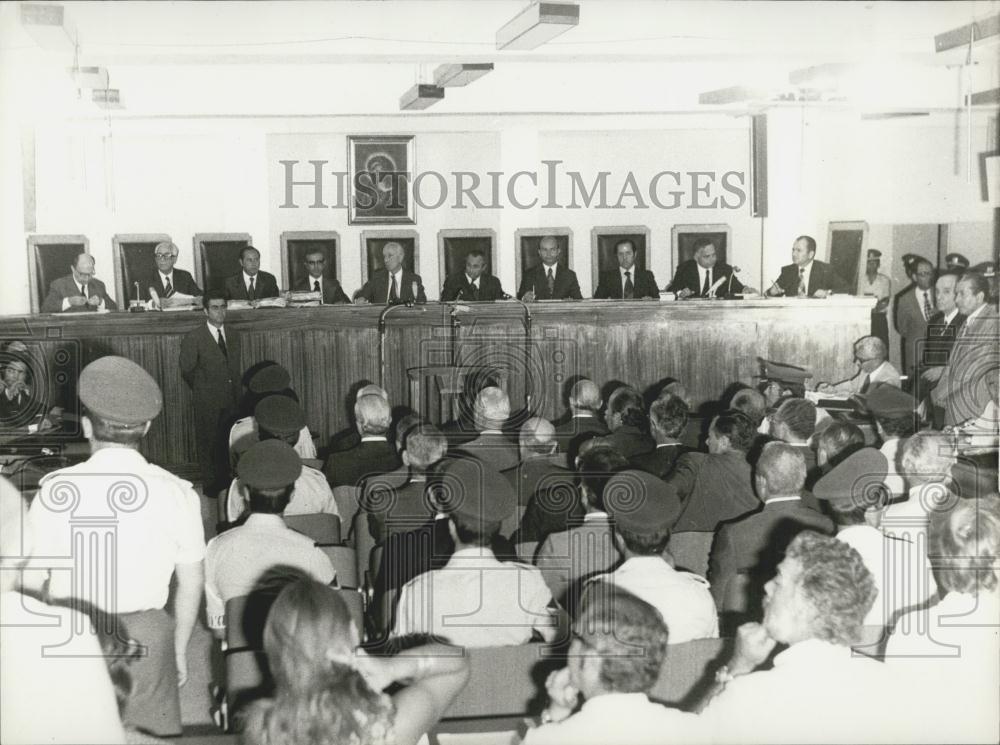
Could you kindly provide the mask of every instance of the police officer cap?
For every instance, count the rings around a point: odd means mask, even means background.
[[[915,413],[916,403],[913,397],[899,388],[885,383],[876,383],[871,386],[866,394],[858,394],[857,398],[861,400],[867,410],[875,416],[896,417]]]
[[[264,367],[255,373],[250,380],[248,386],[250,390],[255,393],[265,393],[282,391],[289,387],[290,381],[290,374],[284,367],[278,364],[272,364]]]
[[[302,472],[302,466],[300,458],[291,446],[282,441],[273,439],[256,443],[241,456],[236,469],[240,481],[249,487],[257,489],[279,489],[294,483]]]
[[[876,259],[880,259],[882,255],[880,251],[876,249],[868,249],[867,254],[867,258],[870,260]]]
[[[79,398],[87,410],[103,420],[126,425],[138,425],[154,419],[162,409],[163,399],[160,387],[145,369],[130,360],[117,356],[105,356],[87,365],[79,376]]]
[[[603,497],[606,510],[614,519],[617,527],[637,534],[653,534],[671,528],[680,514],[681,502],[674,487],[655,476],[644,471],[629,469],[614,474],[606,484]]]
[[[304,413],[300,405],[286,395],[269,395],[256,404],[254,415],[259,428],[279,436],[290,435],[300,432],[306,423]]]
[[[473,458],[455,458],[446,463],[440,473],[440,490],[438,499],[444,511],[466,518],[480,519],[484,522],[500,522],[513,514],[518,504],[511,483],[493,467]]]
[[[812,372],[806,369],[785,363],[780,363],[767,360],[762,360],[763,375],[761,377],[765,379],[794,384],[804,384],[805,379],[812,377]]]
[[[970,264],[969,259],[959,253],[949,253],[946,257],[946,264],[950,267],[955,266],[964,268],[968,268]]]
[[[885,490],[885,480],[888,470],[888,460],[880,451],[867,446],[855,452],[837,465],[816,482],[813,489],[814,496],[820,500],[851,502],[856,506],[873,506],[881,502],[879,490]]]

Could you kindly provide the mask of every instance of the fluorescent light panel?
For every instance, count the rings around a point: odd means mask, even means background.
[[[434,75],[436,85],[442,87],[458,87],[467,85],[481,77],[494,69],[493,63],[468,63],[466,64],[443,64],[436,68]]]
[[[534,49],[579,24],[579,5],[570,3],[535,2],[498,30],[496,34],[496,49],[525,50]]]
[[[935,36],[935,51],[939,53],[959,47],[967,46],[971,39],[974,43],[989,37],[996,37],[1000,32],[1000,13],[976,21],[970,24],[939,34]]]
[[[403,94],[400,100],[400,110],[420,110],[425,109],[443,99],[445,93],[444,88],[435,85],[423,84],[417,84]]]
[[[124,108],[120,98],[120,93],[118,89],[96,89],[92,91],[92,100],[99,108],[106,109],[120,109]]]
[[[72,76],[77,87],[81,89],[105,89],[109,88],[109,75],[107,69],[103,67],[85,66],[84,67],[70,68],[69,71]]]
[[[66,18],[63,5],[22,3],[20,7],[20,21],[26,31],[43,50],[59,52],[74,52],[76,45],[76,33]]]
[[[766,100],[770,95],[769,91],[742,86],[732,86],[699,94],[699,104],[712,105],[719,105],[741,103],[758,100]]]

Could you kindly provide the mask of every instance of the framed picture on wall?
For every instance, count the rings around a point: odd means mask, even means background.
[[[705,240],[711,241],[715,247],[718,263],[729,263],[728,253],[731,236],[731,227],[727,224],[697,224],[695,225],[674,225],[671,230],[672,261],[674,272],[680,263],[694,258],[694,251]]]
[[[403,269],[419,274],[419,236],[416,230],[364,230],[361,236],[361,246],[362,254],[361,258],[362,284],[376,271],[383,268],[384,263],[382,250],[387,243],[393,242],[401,245],[404,251]]]
[[[539,242],[546,236],[553,236],[561,249],[561,256],[559,264],[568,268],[573,268],[573,249],[572,230],[568,228],[531,228],[515,230],[516,258],[516,267],[515,286],[520,286],[521,278],[524,273],[542,262],[538,253]]]
[[[348,186],[349,224],[415,224],[415,206],[410,184],[414,170],[414,137],[394,135],[348,136],[348,162],[350,181]]]

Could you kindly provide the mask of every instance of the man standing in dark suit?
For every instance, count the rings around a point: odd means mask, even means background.
[[[834,533],[834,526],[828,517],[803,505],[800,495],[806,479],[806,464],[800,453],[786,443],[771,442],[765,446],[756,466],[755,481],[756,492],[764,507],[753,514],[720,526],[716,534],[710,557],[709,572],[712,593],[721,616],[736,614],[730,621],[741,622],[748,616],[759,615],[764,583],[773,577],[789,543],[802,530],[814,530],[828,536]]]
[[[633,243],[628,240],[622,240],[616,245],[615,250],[619,269],[602,273],[593,297],[597,299],[659,299],[658,288],[653,274],[650,270],[636,269],[635,264],[636,251]]]
[[[934,387],[948,359],[958,333],[966,319],[956,305],[956,294],[957,284],[963,275],[963,269],[947,271],[937,278],[934,288],[937,311],[929,320],[923,348],[920,352],[920,356],[917,400],[923,400]],[[935,428],[940,428],[943,424],[944,410],[937,407],[932,413]]]
[[[174,243],[167,241],[157,245],[154,250],[154,259],[156,266],[156,271],[153,276],[140,283],[142,300],[150,300],[155,295],[155,304],[161,307],[169,307],[175,304],[174,294],[192,295],[195,304],[201,304],[203,292],[196,284],[191,274],[174,266],[179,254],[179,249]]]
[[[927,335],[928,322],[935,312],[934,295],[935,270],[932,264],[924,258],[920,258],[912,264],[910,277],[914,285],[897,297],[894,312],[895,329],[900,333],[902,348],[902,371],[912,378],[919,356],[918,346]]]
[[[366,478],[395,471],[402,463],[387,440],[387,436],[391,423],[391,409],[387,400],[376,394],[365,394],[357,399],[354,410],[357,429],[361,439],[357,445],[349,449],[331,453],[324,466],[323,471],[332,487],[344,486],[361,487]],[[348,520],[352,516],[343,516]]]
[[[523,274],[521,283],[517,295],[525,302],[533,302],[537,300],[570,299],[581,300],[582,296],[575,272],[564,265],[559,264],[562,251],[554,235],[541,238],[538,250],[541,263]]]
[[[115,302],[107,293],[104,283],[94,277],[95,261],[89,254],[80,253],[71,266],[71,274],[57,279],[51,283],[48,294],[41,306],[41,312],[51,313],[65,311],[74,312],[118,309]]]
[[[241,340],[239,332],[225,326],[227,300],[222,293],[210,290],[203,295],[203,306],[207,321],[186,334],[181,341],[179,363],[181,375],[192,391],[195,411],[196,440],[201,468],[202,486],[205,496],[215,496],[224,486],[229,474],[228,449],[226,439],[235,414],[239,392],[241,369]]]
[[[423,303],[427,302],[420,276],[404,268],[403,261],[405,253],[402,245],[396,242],[387,242],[382,249],[384,268],[375,271],[365,284],[354,295],[354,302],[358,304],[377,303],[375,304]]]
[[[486,260],[484,252],[479,249],[473,249],[466,255],[465,268],[464,272],[459,272],[449,275],[446,279],[441,292],[441,301],[446,302],[459,300],[464,301],[490,301],[503,300],[510,297],[503,291],[498,278],[485,272],[486,266]]]
[[[349,304],[350,300],[344,292],[339,281],[325,277],[326,255],[322,250],[317,249],[309,252],[305,255],[304,259],[309,275],[297,281],[291,289],[297,292],[321,292],[321,304]]]
[[[804,235],[796,238],[792,248],[793,264],[783,266],[779,277],[767,291],[767,295],[772,296],[824,298],[833,293],[849,293],[851,288],[840,278],[829,264],[814,259],[816,251],[816,240],[810,236]]]
[[[754,288],[745,287],[734,275],[734,268],[726,263],[718,264],[716,247],[710,238],[701,238],[694,243],[694,258],[680,263],[674,277],[666,290],[676,293],[679,298],[696,297],[719,297],[746,292],[750,294],[757,294]],[[714,291],[713,289],[721,278],[722,282]]]
[[[224,279],[224,290],[228,300],[246,300],[251,301],[277,297],[279,293],[276,279],[272,274],[260,270],[260,253],[254,246],[245,246],[240,253],[240,263],[243,270],[238,274]]]

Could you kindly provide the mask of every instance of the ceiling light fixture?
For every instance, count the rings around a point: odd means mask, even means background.
[[[445,93],[444,88],[436,85],[424,84],[417,84],[404,93],[400,100],[400,110],[420,110],[425,109],[443,99]]]
[[[434,75],[436,85],[442,87],[458,87],[467,85],[495,69],[493,63],[464,63],[462,64],[442,64],[436,68]]]
[[[47,4],[21,3],[20,8],[20,22],[27,32],[41,48],[50,51],[72,53],[76,50],[76,34],[65,14],[63,5]]]
[[[119,89],[114,89],[106,88],[104,89],[96,89],[92,91],[92,100],[100,109],[123,109],[124,105],[121,102],[120,93]]]
[[[496,32],[496,49],[531,50],[536,48],[578,25],[579,21],[579,6],[574,3],[534,2]]]

